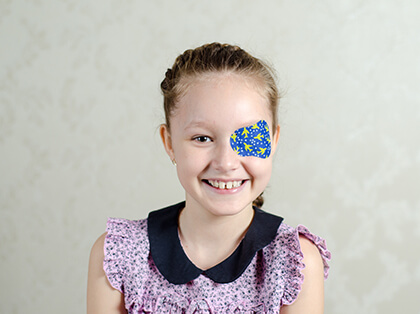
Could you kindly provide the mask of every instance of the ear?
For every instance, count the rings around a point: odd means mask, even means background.
[[[159,130],[162,142],[167,153],[171,160],[174,160],[174,154],[170,132],[168,126],[165,124],[161,124]]]
[[[278,124],[276,128],[274,133],[273,134],[272,143],[271,141],[272,145],[272,153],[275,153],[277,146],[279,138],[280,132],[280,125]]]

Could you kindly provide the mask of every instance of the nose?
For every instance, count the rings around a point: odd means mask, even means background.
[[[229,139],[226,141],[220,142],[216,144],[215,153],[213,159],[213,165],[215,169],[221,172],[227,172],[235,170],[239,167],[239,160],[240,156],[238,156],[236,152],[231,147]]]

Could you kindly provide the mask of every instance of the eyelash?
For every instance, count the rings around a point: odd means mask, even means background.
[[[193,140],[199,142],[199,143],[203,143],[212,141],[210,137],[206,136],[197,136],[193,138]]]

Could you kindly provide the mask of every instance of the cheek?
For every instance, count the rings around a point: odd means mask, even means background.
[[[271,159],[266,159],[264,160],[259,158],[253,157],[243,157],[245,158],[249,158],[249,162],[247,164],[248,172],[253,176],[255,180],[259,180],[263,184],[267,184],[271,176],[272,168],[272,164]]]
[[[178,153],[179,160],[177,164],[178,177],[187,177],[196,176],[200,174],[206,167],[207,158],[205,154],[199,154],[199,152],[192,150],[186,150],[179,154]]]

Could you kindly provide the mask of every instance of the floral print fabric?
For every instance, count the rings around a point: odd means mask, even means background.
[[[133,221],[122,219],[109,218],[107,225],[107,234],[104,246],[104,270],[111,285],[124,294],[125,302],[128,313],[261,313],[279,313],[281,305],[289,305],[295,301],[300,291],[303,280],[301,270],[305,267],[302,261],[303,255],[300,248],[299,235],[303,235],[313,242],[318,248],[324,261],[324,274],[327,279],[329,268],[327,262],[331,256],[325,245],[325,241],[309,232],[303,225],[293,228],[283,223],[279,227],[276,238],[268,245],[256,253],[243,274],[234,281],[227,283],[217,283],[203,275],[185,284],[176,285],[169,282],[162,276],[156,267],[151,256],[147,230],[147,219]]]

